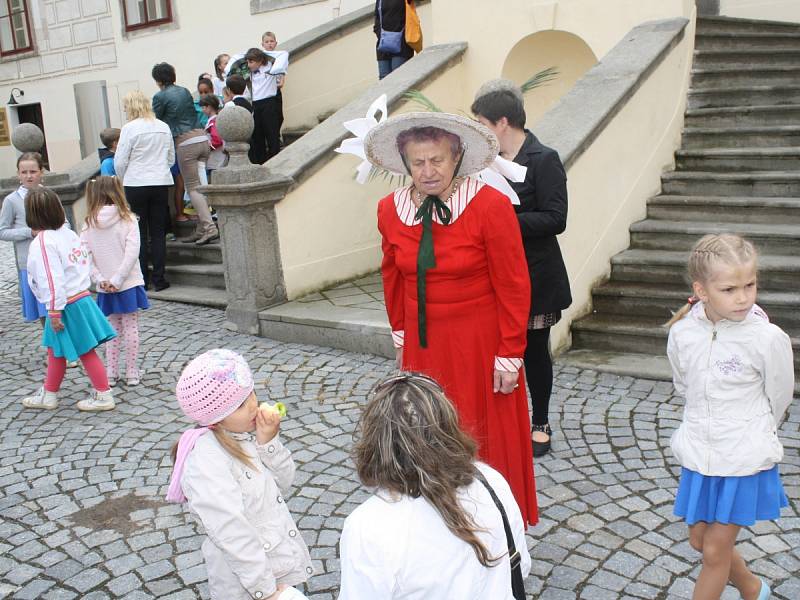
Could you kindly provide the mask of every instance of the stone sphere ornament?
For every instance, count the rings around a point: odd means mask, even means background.
[[[29,152],[40,152],[44,145],[44,135],[40,128],[34,124],[30,123],[23,123],[14,128],[11,138],[12,143],[15,148],[22,153]]]
[[[229,104],[220,111],[216,119],[217,129],[220,135],[225,142],[249,142],[254,129],[254,122],[252,114],[244,108],[233,104]]]

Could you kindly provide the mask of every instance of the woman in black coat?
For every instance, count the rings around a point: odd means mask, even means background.
[[[378,50],[381,34],[381,24],[384,31],[399,32],[404,31],[406,18],[406,3],[412,0],[376,0],[375,4],[374,21],[373,29],[377,38],[376,47],[376,52],[379,74],[379,79],[382,79],[404,63],[414,55],[414,50],[406,43],[404,34],[401,37],[401,47],[399,53],[390,53]]]
[[[553,379],[552,361],[549,350],[550,328],[560,320],[562,311],[572,303],[568,276],[556,236],[565,230],[567,219],[567,191],[565,170],[557,152],[541,143],[525,126],[526,115],[521,90],[511,82],[495,81],[484,85],[478,93],[471,109],[479,121],[491,129],[498,138],[501,156],[527,167],[526,179],[520,183],[510,182],[521,203],[515,207],[520,227],[531,280],[531,308],[524,360],[527,380],[532,400],[532,435],[534,457],[542,456],[550,450],[552,430],[549,424],[549,403]]]

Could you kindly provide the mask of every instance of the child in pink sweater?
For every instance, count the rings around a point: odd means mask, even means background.
[[[97,303],[118,334],[107,346],[106,367],[110,385],[115,385],[118,378],[119,369],[120,345],[124,347],[126,363],[126,382],[129,387],[139,384],[138,355],[139,345],[138,310],[150,308],[139,263],[140,237],[136,216],[128,207],[120,181],[115,177],[100,176],[88,183],[86,192],[88,211],[81,238],[91,252],[92,260],[92,278],[97,288]]]

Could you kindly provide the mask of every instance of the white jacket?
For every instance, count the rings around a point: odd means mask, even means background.
[[[27,263],[28,282],[36,298],[50,311],[63,310],[67,303],[67,299],[90,288],[91,259],[89,251],[76,234],[66,224],[59,229],[41,231],[30,244]]]
[[[263,446],[256,445],[251,434],[229,434],[240,442],[242,449],[251,456],[255,471],[230,455],[210,432],[199,438],[187,458],[181,484],[190,510],[199,518],[208,536],[202,546],[207,568],[210,593],[213,600],[229,600],[266,598],[275,592],[278,582],[292,586],[306,581],[313,572],[309,552],[283,498],[294,478],[295,466],[290,453],[277,437]]]
[[[122,127],[114,159],[116,175],[126,187],[163,186],[174,185],[170,169],[175,161],[175,147],[170,128],[167,124],[157,119],[138,118],[129,122]]]
[[[777,428],[792,400],[794,384],[794,370],[791,343],[786,333],[771,323],[762,309],[755,304],[745,319],[740,322],[722,320],[714,324],[706,316],[703,303],[697,303],[688,315],[673,325],[669,333],[668,352],[676,391],[685,398],[683,421],[671,438],[671,448],[679,463],[684,467],[708,476],[745,476],[769,469],[783,458],[783,448],[777,436]]]
[[[479,528],[477,535],[492,557],[502,557],[494,567],[485,567],[479,562],[471,546],[448,530],[441,516],[426,499],[404,496],[394,499],[386,492],[380,490],[353,511],[346,519],[340,540],[341,576],[340,600],[513,600],[508,549],[501,515],[485,487],[475,479],[470,485],[457,491],[458,500]],[[520,564],[523,578],[530,572],[531,562],[525,539],[525,524],[508,484],[500,474],[483,463],[476,463],[504,506],[521,560]]]

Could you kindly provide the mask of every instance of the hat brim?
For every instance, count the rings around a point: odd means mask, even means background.
[[[454,134],[460,138],[464,155],[458,175],[471,175],[479,172],[490,165],[495,159],[498,153],[498,141],[494,134],[486,127],[480,123],[461,116],[447,113],[427,112],[415,112],[394,116],[381,123],[368,132],[364,142],[367,160],[374,165],[392,172],[404,175],[408,173],[397,146],[397,138],[400,133],[410,129],[424,127],[435,127]]]

